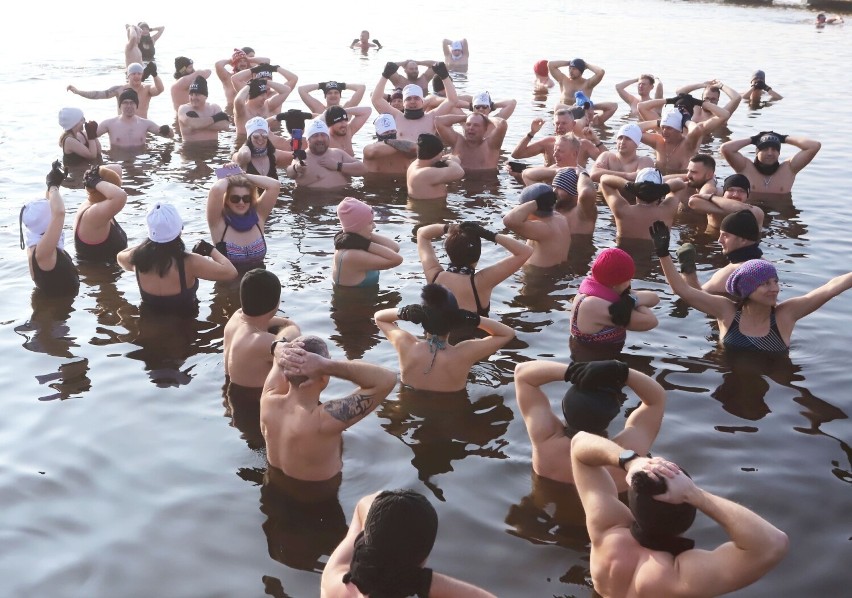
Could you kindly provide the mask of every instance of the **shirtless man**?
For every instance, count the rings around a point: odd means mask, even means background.
[[[362,30],[359,38],[354,38],[350,45],[350,49],[353,49],[357,47],[361,49],[364,54],[371,48],[382,49],[382,44],[375,38],[370,42],[370,35],[368,30]]]
[[[532,467],[537,475],[564,483],[575,483],[571,462],[572,437],[581,432],[604,436],[611,421],[620,413],[620,397],[623,385],[629,388],[639,397],[639,406],[627,417],[624,428],[612,438],[621,448],[647,454],[658,434],[663,419],[666,397],[663,387],[653,379],[617,360],[585,362],[577,362],[569,366],[554,361],[536,360],[518,364],[515,369],[515,381],[518,406],[523,417],[532,446]],[[568,386],[562,401],[564,423],[553,411],[550,400],[541,387],[558,381]],[[626,488],[625,475],[617,470],[610,470],[611,479],[621,491]]]
[[[555,110],[553,119],[554,129],[554,135],[546,137],[536,142],[531,141],[542,128],[545,123],[544,119],[539,118],[533,119],[530,125],[530,132],[522,138],[512,152],[511,157],[517,159],[529,158],[541,154],[544,159],[545,167],[554,165],[553,152],[553,145],[557,137],[571,133],[581,134],[581,130],[576,130],[575,121],[570,109]]]
[[[444,61],[447,65],[449,70],[460,72],[466,72],[468,67],[469,59],[468,41],[464,37],[463,39],[454,41],[447,39],[442,40],[442,48],[444,57]]]
[[[525,264],[545,268],[558,265],[567,261],[571,242],[571,232],[568,220],[563,214],[554,210],[557,199],[554,189],[547,184],[539,183],[524,188],[519,198],[520,204],[512,208],[503,218],[503,224],[511,231],[527,239],[527,244],[533,247],[533,253]]]
[[[442,74],[434,69],[435,65],[445,63],[436,63],[432,61],[422,61],[406,60],[394,63],[390,62],[386,63],[385,69],[386,73],[385,78],[389,80],[394,86],[402,88],[410,84],[419,85],[424,95],[428,93],[428,85],[434,74]],[[396,73],[401,66],[403,68],[405,76]],[[419,69],[420,66],[425,66],[426,68],[421,75]],[[441,79],[447,78],[442,75]],[[393,64],[395,68],[391,67]]]
[[[642,129],[636,124],[631,123],[622,126],[617,133],[616,142],[616,150],[603,151],[598,157],[591,170],[592,181],[599,182],[601,177],[606,174],[611,174],[619,176],[627,180],[635,181],[637,172],[645,168],[653,167],[654,163],[650,157],[637,155],[637,149],[642,140]]]
[[[352,176],[363,176],[367,171],[366,166],[361,162],[340,149],[329,147],[329,129],[323,120],[315,119],[308,124],[304,134],[308,144],[307,156],[304,161],[294,160],[286,170],[288,176],[296,181],[297,187],[303,188],[326,189],[340,189],[348,185]]]
[[[551,166],[527,168],[522,173],[523,184],[528,185],[539,182],[551,183],[558,169],[568,167],[575,167],[586,162],[587,156],[597,158],[603,145],[598,139],[596,143],[578,137],[572,133],[557,137],[553,147],[553,154],[554,162]],[[597,139],[595,135],[592,139]]]
[[[234,102],[234,115],[238,143],[244,142],[244,138],[241,134],[245,129],[245,123],[250,119],[258,116],[268,120],[276,116],[282,105],[292,90],[288,85],[274,82],[261,78],[257,78],[252,80],[236,94]],[[280,122],[276,119],[273,124],[280,127]]]
[[[596,203],[597,191],[588,173],[578,167],[566,167],[558,170],[552,181],[552,186],[558,199],[554,209],[563,214],[568,220],[572,237],[584,236],[584,240],[590,241],[594,232],[597,215],[597,208]]]
[[[447,184],[461,179],[464,175],[464,170],[457,156],[452,155],[439,157],[444,148],[443,144],[437,136],[426,133],[419,135],[417,142],[417,159],[409,165],[406,173],[407,191],[410,199],[447,199]]]
[[[299,96],[311,112],[316,115],[322,114],[329,108],[333,106],[340,106],[342,99],[342,92],[348,90],[353,92],[351,97],[341,106],[348,109],[359,105],[364,95],[366,89],[366,85],[333,81],[328,81],[314,84],[303,85],[298,87]],[[310,93],[317,90],[323,91],[325,103],[313,98]]]
[[[141,22],[136,25],[129,24],[125,25],[128,39],[125,48],[126,67],[133,63],[149,63],[154,61],[155,53],[155,43],[161,36],[164,31],[164,26],[150,28],[146,22]]]
[[[398,140],[395,120],[391,114],[383,114],[374,120],[377,142],[366,145],[363,149],[363,161],[369,173],[382,174],[405,174],[412,160],[416,158],[417,146],[414,142]]]
[[[753,74],[750,82],[750,86],[748,90],[742,94],[742,98],[747,102],[752,109],[758,108],[762,103],[762,99],[764,92],[769,96],[769,101],[777,101],[783,99],[783,96],[766,84],[765,73],[763,70],[756,70]]]
[[[754,205],[746,204],[751,188],[749,179],[741,174],[734,174],[724,179],[722,196],[717,195],[715,191],[706,193],[700,192],[692,195],[689,199],[689,207],[699,212],[707,214],[708,226],[708,232],[718,230],[722,219],[726,216],[744,209],[751,211],[759,227],[763,227],[764,213],[762,209]]]
[[[325,342],[314,336],[300,336],[291,343],[282,343],[275,346],[273,364],[266,380],[261,398],[261,429],[266,442],[267,456],[270,465],[276,467],[292,478],[307,481],[326,481],[339,474],[342,470],[343,432],[372,412],[387,396],[396,385],[397,377],[395,373],[382,367],[357,360],[331,360]],[[347,397],[321,402],[321,393],[327,386],[331,377],[339,378],[353,383],[359,387]]]
[[[612,175],[603,175],[600,180],[600,188],[606,202],[613,214],[616,222],[618,239],[651,239],[648,229],[654,221],[661,220],[669,226],[678,211],[679,203],[675,193],[687,185],[682,179],[674,178],[664,184],[661,173],[653,168],[646,168],[639,171],[634,182],[630,182],[623,178]],[[634,193],[637,200],[635,205],[631,205],[620,192],[626,189]]]
[[[697,275],[695,247],[689,243],[681,245],[677,251],[677,255],[681,277],[691,286],[713,294],[722,295],[726,294],[726,282],[735,269],[748,260],[761,258],[763,253],[759,246],[761,229],[753,211],[747,207],[737,212],[730,213],[720,221],[718,242],[722,248],[722,255],[728,260],[728,264],[714,272],[705,284],[700,283]]]
[[[168,125],[159,126],[154,122],[136,115],[138,104],[138,98],[132,89],[125,89],[119,97],[120,115],[100,122],[97,128],[96,136],[99,137],[105,133],[108,134],[111,148],[145,148],[147,133],[154,133],[169,138],[173,138],[173,133]]]
[[[561,91],[561,103],[569,106],[575,104],[575,92],[580,91],[590,98],[593,90],[603,79],[605,72],[601,67],[590,64],[579,58],[568,61],[548,61],[548,70],[555,80],[559,83]],[[581,76],[586,69],[590,70],[594,75],[586,79]],[[568,77],[559,69],[569,66]]]
[[[210,69],[195,70],[193,61],[186,57],[180,56],[175,59],[175,71],[174,75],[175,81],[170,90],[170,93],[175,111],[177,112],[180,106],[189,102],[189,88],[195,81],[198,75],[206,79],[210,77],[211,73]]]
[[[513,113],[517,104],[517,100],[511,99],[499,100],[495,102],[488,91],[484,91],[473,96],[467,95],[458,95],[457,107],[466,109],[469,108],[471,112],[483,114],[491,118],[500,118],[507,120]]]
[[[759,133],[749,138],[734,140],[724,143],[720,149],[722,154],[736,172],[744,175],[749,179],[752,191],[759,196],[775,196],[790,193],[797,174],[812,161],[821,148],[821,143],[803,136],[792,137],[768,131]],[[797,153],[783,162],[779,162],[780,149],[783,142],[800,149]],[[756,146],[756,156],[753,162],[742,156],[741,149],[751,144]]]
[[[712,80],[690,85],[682,87],[677,90],[678,94],[684,93],[688,94],[697,89],[703,88],[702,99],[717,106],[723,91],[729,99],[728,103],[724,106],[724,110],[731,116],[737,108],[742,100],[742,96],[732,88],[718,80]],[[715,116],[699,106],[696,107],[692,117],[693,122],[700,123]]]
[[[244,275],[240,283],[240,308],[230,318],[224,329],[223,355],[225,372],[230,382],[245,387],[261,390],[272,366],[274,349],[278,343],[291,341],[301,335],[299,327],[292,320],[276,315],[280,304],[281,284],[277,276],[267,269],[252,269]],[[275,333],[269,331],[277,328]]]
[[[343,150],[349,155],[354,157],[354,150],[352,144],[352,138],[363,126],[372,112],[371,107],[354,107],[347,110],[340,106],[331,106],[325,113],[324,119],[329,128],[330,142],[329,147]]]
[[[164,85],[156,70],[156,64],[153,68],[153,84],[142,84],[145,68],[139,63],[132,63],[127,66],[126,74],[127,83],[110,87],[106,90],[96,91],[88,91],[78,90],[74,85],[68,85],[66,90],[88,99],[106,99],[119,96],[125,89],[132,89],[140,100],[137,114],[146,119],[151,98],[160,95],[164,90]],[[119,105],[117,112],[121,112]]]
[[[423,90],[416,84],[406,85],[403,89],[403,101],[404,109],[401,111],[393,107],[384,97],[384,91],[387,79],[394,73],[395,63],[388,62],[385,66],[382,76],[379,80],[372,94],[372,103],[379,114],[391,114],[396,121],[399,140],[416,141],[421,133],[435,134],[435,117],[450,113],[457,100],[456,91],[446,67],[443,63],[435,63],[434,69],[444,83],[447,97],[438,107],[424,112]]]
[[[644,132],[642,136],[642,142],[652,147],[656,154],[655,167],[664,174],[681,173],[685,171],[690,156],[694,155],[705,133],[720,125],[728,117],[723,109],[708,102],[702,104],[717,116],[698,124],[692,123],[677,109],[672,109],[664,112],[660,120],[648,121],[643,122],[639,125]],[[659,128],[661,132],[657,133],[649,132],[653,128]],[[641,111],[644,101],[640,106]]]
[[[664,94],[662,82],[652,74],[641,74],[639,77],[621,82],[615,86],[617,94],[630,106],[630,116],[638,116],[638,103],[653,99],[650,94],[653,89],[655,99],[663,98]],[[626,88],[632,84],[637,84],[637,89],[638,97],[629,93]]]
[[[580,431],[571,441],[571,458],[574,481],[586,514],[586,525],[591,543],[590,570],[595,591],[603,596],[671,596],[694,597],[723,595],[754,583],[781,561],[788,550],[788,538],[784,533],[747,508],[712,494],[698,487],[677,465],[659,457],[645,458],[613,441]],[[680,537],[692,523],[696,511],[700,511],[721,525],[731,539],[710,551],[692,548],[693,541]],[[616,468],[627,471],[626,479],[631,488],[628,507],[620,499],[612,475]],[[653,497],[649,491],[660,479],[666,480]],[[649,542],[651,536],[660,543]],[[635,489],[644,490],[639,496]]]
[[[218,140],[218,132],[228,130],[230,123],[228,115],[216,104],[207,103],[208,91],[207,80],[199,75],[189,88],[189,103],[182,105],[178,110],[178,119],[179,131],[184,142],[213,141]]]
[[[497,165],[503,140],[507,130],[507,121],[501,118],[491,118],[481,113],[473,113],[467,116],[451,114],[440,116],[435,119],[436,127],[440,136],[445,143],[452,148],[451,153],[459,157],[460,163],[467,173],[474,171],[497,170]],[[463,122],[464,135],[459,134],[454,130],[452,124]]]
[[[246,52],[252,48],[235,49],[231,57],[217,61],[214,65],[216,73],[222,84],[226,99],[226,112],[232,115],[234,99],[238,91],[234,86],[232,79],[233,75],[251,68],[258,64],[268,63],[270,58],[262,57],[254,57],[254,51]],[[227,66],[231,66],[229,71]]]
[[[250,68],[236,73],[231,78],[232,84],[234,88],[238,92],[248,85],[250,81],[261,79],[268,82],[279,93],[283,93],[282,88],[277,86],[282,85],[287,88],[286,94],[289,95],[296,86],[298,80],[298,76],[283,67],[279,65],[270,65],[268,62],[256,64]],[[275,74],[279,74],[283,76],[285,80],[284,84],[273,83],[272,79]]]

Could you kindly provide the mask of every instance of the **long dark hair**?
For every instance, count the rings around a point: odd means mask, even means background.
[[[174,260],[183,261],[186,255],[184,243],[179,235],[176,239],[165,243],[158,243],[147,239],[134,250],[131,256],[130,262],[139,272],[146,273],[155,269],[159,277],[164,277],[171,267]]]

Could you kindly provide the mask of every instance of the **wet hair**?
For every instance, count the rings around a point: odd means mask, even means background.
[[[711,155],[707,154],[698,153],[691,157],[690,160],[692,162],[699,163],[710,169],[715,171],[716,165],[715,159]]]
[[[232,189],[236,187],[248,188],[252,196],[252,201],[251,206],[255,208],[258,201],[258,196],[257,187],[250,182],[248,178],[242,175],[236,175],[228,178],[228,183],[225,191],[224,202],[224,207],[230,209],[228,206],[229,202],[228,197]]]
[[[481,254],[481,241],[480,237],[472,232],[464,230],[457,224],[450,224],[444,244],[444,248],[453,266],[470,266],[479,261]]]
[[[665,550],[675,555],[694,547],[694,541],[679,536],[688,530],[694,521],[697,509],[689,503],[673,504],[657,500],[653,497],[667,492],[668,485],[664,478],[653,479],[644,470],[633,475],[628,493],[628,505],[635,520],[631,527],[631,533],[642,546],[655,550]],[[681,470],[684,475],[689,475],[685,470]]]
[[[293,342],[299,342],[303,343],[303,349],[308,352],[319,355],[326,358],[330,358],[328,347],[325,341],[318,337],[313,335],[304,335],[296,338]],[[287,380],[294,386],[298,387],[310,378],[308,376],[285,374]]]
[[[179,236],[170,242],[160,243],[147,239],[136,248],[131,255],[130,262],[138,272],[147,273],[155,270],[159,277],[164,277],[176,260],[184,261],[186,255],[185,246],[183,239]]]

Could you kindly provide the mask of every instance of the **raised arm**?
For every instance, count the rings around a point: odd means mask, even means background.
[[[530,123],[530,132],[522,137],[515,148],[512,152],[511,157],[518,159],[533,157],[539,154],[544,154],[549,145],[543,141],[531,142],[534,137],[541,129],[545,123],[544,119],[536,118]]]
[[[238,278],[238,272],[230,260],[214,247],[210,253],[209,257],[206,257],[192,253],[186,254],[185,260],[187,271],[196,277],[204,280],[215,281],[229,281]]]
[[[417,246],[419,257],[424,273],[427,282],[432,282],[435,278],[443,269],[439,263],[432,244],[433,240],[442,237],[445,232],[446,225],[438,224],[431,224],[420,227],[417,231]]]
[[[119,92],[123,89],[124,85],[113,86],[105,90],[91,91],[78,90],[74,85],[68,85],[67,90],[75,94],[88,99],[106,99],[118,96]]]
[[[751,137],[742,139],[729,141],[721,145],[720,150],[725,159],[737,173],[742,173],[750,161],[739,151],[752,143]]]
[[[366,84],[347,83],[345,88],[353,92],[353,94],[348,101],[344,104],[344,108],[350,108],[358,106],[363,98],[366,90]]]
[[[620,176],[611,175],[607,174],[600,177],[600,189],[606,203],[614,215],[620,215],[630,205],[620,192],[627,186],[628,181]]]
[[[848,273],[834,278],[825,284],[811,291],[805,295],[792,298],[782,302],[779,306],[779,310],[784,310],[794,322],[808,315],[820,307],[828,301],[852,287],[852,273]]]
[[[476,338],[463,341],[455,345],[468,359],[475,363],[488,357],[493,354],[512,340],[516,335],[514,330],[510,327],[502,323],[487,317],[471,314],[479,319],[478,328],[486,332],[489,336],[482,338]]]
[[[540,387],[549,383],[564,380],[567,368],[565,364],[552,361],[538,360],[518,364],[515,369],[515,383],[517,403],[523,417],[530,440],[534,446],[539,443],[560,435],[564,435],[564,427],[562,423],[552,410],[549,399]]]
[[[586,85],[590,90],[599,84],[602,80],[605,74],[605,71],[602,67],[588,63],[586,63],[586,68],[592,72],[593,76],[588,79]]]
[[[438,134],[446,146],[454,147],[460,136],[454,129],[452,125],[464,122],[468,116],[461,114],[446,114],[435,117],[434,122]]]
[[[280,191],[281,183],[276,179],[266,176],[245,173],[244,176],[253,184],[262,190],[258,199],[257,212],[263,222],[268,218],[277,200]]]
[[[735,90],[729,86],[723,83],[719,83],[719,89],[729,98],[729,102],[725,105],[724,109],[730,116],[737,109],[743,97]]]
[[[503,223],[505,227],[527,239],[538,240],[549,234],[549,229],[544,223],[535,220],[531,221],[527,219],[539,208],[534,200],[514,206],[503,218]]]
[[[636,370],[630,369],[626,385],[640,398],[640,405],[630,413],[623,430],[614,437],[614,442],[627,449],[631,449],[642,455],[648,453],[659,432],[664,413],[666,402],[666,392],[660,384],[648,376]]]
[[[317,99],[311,96],[311,92],[315,91],[320,88],[318,84],[306,84],[298,87],[298,93],[302,101],[313,114],[320,114],[326,110],[326,106]]]
[[[644,121],[658,121],[659,117],[659,112],[665,104],[666,100],[662,98],[657,98],[640,102],[637,106],[637,111],[640,118]]]
[[[495,287],[521,268],[531,256],[534,250],[531,246],[508,235],[497,233],[494,238],[494,242],[509,251],[511,255],[477,272],[476,276],[485,286]]]
[[[65,205],[57,183],[49,186],[46,195],[51,213],[51,219],[42,237],[35,247],[35,258],[40,268],[48,270],[53,269],[56,263],[56,248],[63,229],[65,216]],[[53,169],[61,172],[57,163]]]
[[[750,210],[756,218],[759,227],[763,227],[764,214],[763,210],[759,207],[736,200],[708,193],[699,193],[691,196],[688,201],[689,207],[701,213],[712,214],[723,217],[728,214],[734,213],[744,209]]]
[[[631,85],[636,84],[639,80],[638,78],[635,78],[617,83],[615,87],[618,94],[626,103],[632,107],[634,103],[638,102],[638,98],[627,92],[626,88]]]
[[[821,148],[821,143],[815,140],[800,136],[786,136],[785,143],[792,145],[800,149],[793,157],[789,159],[793,173],[797,173],[810,163],[814,158]]]
[[[726,122],[730,118],[730,114],[727,110],[716,105],[708,101],[704,101],[701,105],[703,109],[711,113],[712,117],[700,123],[695,127],[690,129],[687,134],[688,140],[697,145],[703,135],[708,134]]]
[[[548,61],[548,70],[552,77],[561,85],[563,81],[568,80],[568,78],[560,69],[568,66],[570,61],[562,60],[555,61]]]
[[[289,85],[270,81],[268,84],[269,88],[278,92],[266,101],[267,109],[273,114],[278,112],[284,102],[291,93],[292,89]]]

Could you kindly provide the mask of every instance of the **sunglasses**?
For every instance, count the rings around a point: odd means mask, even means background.
[[[230,203],[237,204],[241,202],[248,204],[252,203],[252,195],[247,194],[245,195],[230,195],[229,198]]]

